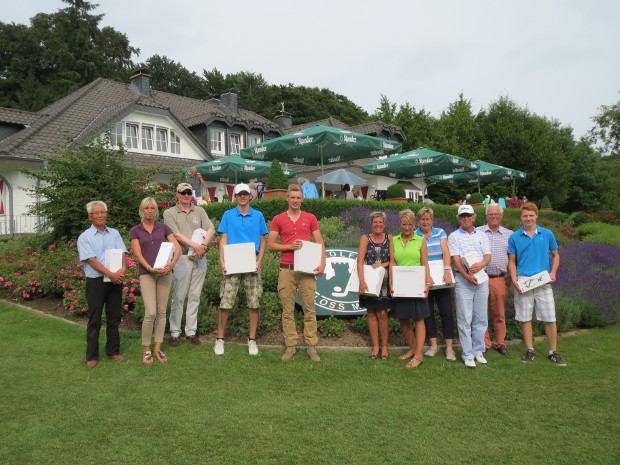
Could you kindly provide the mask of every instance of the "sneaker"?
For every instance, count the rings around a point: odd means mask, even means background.
[[[219,356],[224,354],[224,340],[219,338],[217,338],[214,347],[214,353]]]
[[[285,352],[281,358],[282,361],[287,361],[289,360],[295,355],[296,351],[296,347],[294,346],[288,346]]]
[[[553,352],[552,354],[548,355],[548,359],[555,364],[559,366],[567,366],[567,364],[562,358],[558,352]]]
[[[310,359],[314,362],[320,362],[320,357],[317,352],[315,346],[309,346],[307,349],[307,353]]]
[[[476,366],[476,364],[474,360],[472,359],[463,360],[466,367],[471,368],[475,368]]]
[[[507,350],[505,345],[499,346],[501,347],[496,348],[497,352],[504,356],[506,356],[509,354]]]
[[[424,353],[424,357],[430,358],[434,357],[439,350],[438,347],[432,348],[434,347],[431,347]]]
[[[456,360],[456,355],[454,350],[446,350],[446,360],[450,362],[455,362]]]
[[[531,349],[528,349],[522,359],[523,362],[531,362],[534,360],[535,356],[535,351]]]
[[[170,347],[177,347],[181,344],[180,343],[179,337],[171,337],[169,343]]]
[[[248,351],[249,355],[254,355],[252,356],[258,355],[259,352],[256,341],[252,339],[249,339],[248,342]]]
[[[193,335],[191,336],[187,336],[186,340],[187,339],[191,344],[198,346],[202,344],[202,343],[197,335]]]
[[[488,363],[484,356],[481,354],[476,356],[475,355],[475,360],[479,363],[483,365],[487,365]]]

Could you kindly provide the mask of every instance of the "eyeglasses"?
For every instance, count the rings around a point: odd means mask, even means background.
[[[467,213],[459,215],[459,218],[466,218],[473,217],[474,215]]]
[[[100,216],[107,215],[107,211],[97,211],[95,212],[91,212],[91,215],[96,216]]]
[[[249,196],[250,194],[250,193],[243,191],[238,193],[235,195],[242,196]]]
[[[193,192],[190,190],[185,190],[181,192],[178,192],[178,194],[183,195],[193,195]]]

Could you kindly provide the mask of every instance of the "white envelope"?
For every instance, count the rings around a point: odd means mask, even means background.
[[[425,297],[426,277],[426,268],[423,266],[394,266],[392,269],[392,279],[393,297]]]
[[[253,242],[249,243],[228,244],[223,246],[224,256],[224,261],[227,274],[231,275],[232,274],[251,273],[256,271],[256,257],[255,244]]]
[[[322,245],[311,241],[302,241],[302,248],[294,250],[294,271],[297,271],[310,274],[314,274],[315,269],[320,266],[322,259]]]
[[[115,272],[122,268],[122,260],[124,259],[124,255],[123,250],[119,249],[107,249],[105,252],[104,265],[109,271]],[[103,282],[111,282],[110,278],[104,275]]]
[[[206,235],[206,231],[202,228],[198,228],[193,231],[191,239],[194,242],[200,244],[202,243]],[[187,255],[192,256],[194,252],[194,248],[189,246]]]
[[[479,284],[483,283],[489,279],[489,278],[484,268],[480,270],[476,273],[469,272],[469,267],[473,264],[477,262],[477,258],[475,254],[471,254],[464,257],[461,257],[461,261],[464,266],[469,274],[475,277],[478,283]]]
[[[522,292],[524,293],[551,282],[551,279],[548,271],[545,270],[532,276],[528,277],[523,276],[518,278],[517,282]]]
[[[452,278],[452,284],[447,285],[444,281],[444,265],[443,260],[433,260],[428,262],[429,264],[429,269],[431,277],[433,280],[434,284],[430,289],[438,289],[445,288],[454,287],[454,276],[452,270],[450,270],[450,274]]]
[[[174,255],[175,247],[172,242],[162,242],[159,249],[158,254],[154,263],[153,268],[162,268],[168,264],[172,259]]]
[[[373,268],[371,265],[364,265],[364,277],[368,288],[366,294],[364,295],[379,296],[386,271],[384,267]],[[352,293],[359,293],[359,277],[357,271],[357,265],[353,271],[349,280],[347,288],[347,292]]]

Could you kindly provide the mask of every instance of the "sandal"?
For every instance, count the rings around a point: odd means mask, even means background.
[[[424,357],[431,358],[435,356],[439,350],[439,348],[437,347],[431,347],[424,353]]]
[[[412,369],[410,368],[415,368],[419,367],[422,364],[424,360],[416,357],[414,356],[406,366],[405,364],[405,368]],[[420,362],[417,364],[415,364],[416,361]]]
[[[143,352],[143,360],[144,364],[151,364],[153,361],[152,354],[150,350],[148,351]]]
[[[450,349],[448,350],[447,348],[446,353],[446,360],[450,362],[455,362],[456,360],[456,355],[454,350]]]
[[[165,363],[168,360],[166,355],[161,351],[157,351],[156,354],[156,356],[159,362]]]
[[[370,355],[370,357],[372,360],[376,360],[379,356],[379,351],[378,349],[375,353],[374,349],[373,351]]]
[[[410,359],[414,354],[410,351],[405,354],[398,357],[400,358],[398,359],[403,360]]]
[[[381,355],[381,359],[384,360],[388,360],[389,358],[389,354],[387,353],[383,354],[383,352]]]

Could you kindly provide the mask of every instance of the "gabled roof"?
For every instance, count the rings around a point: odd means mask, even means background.
[[[26,126],[30,125],[34,122],[42,116],[33,112],[29,112],[21,110],[8,108],[4,108],[0,107],[0,123],[6,123],[10,124]]]
[[[333,117],[328,117],[328,118],[321,120],[293,126],[291,128],[281,129],[286,134],[301,130],[318,125],[322,125],[334,127],[340,129],[351,129],[347,124]]]

